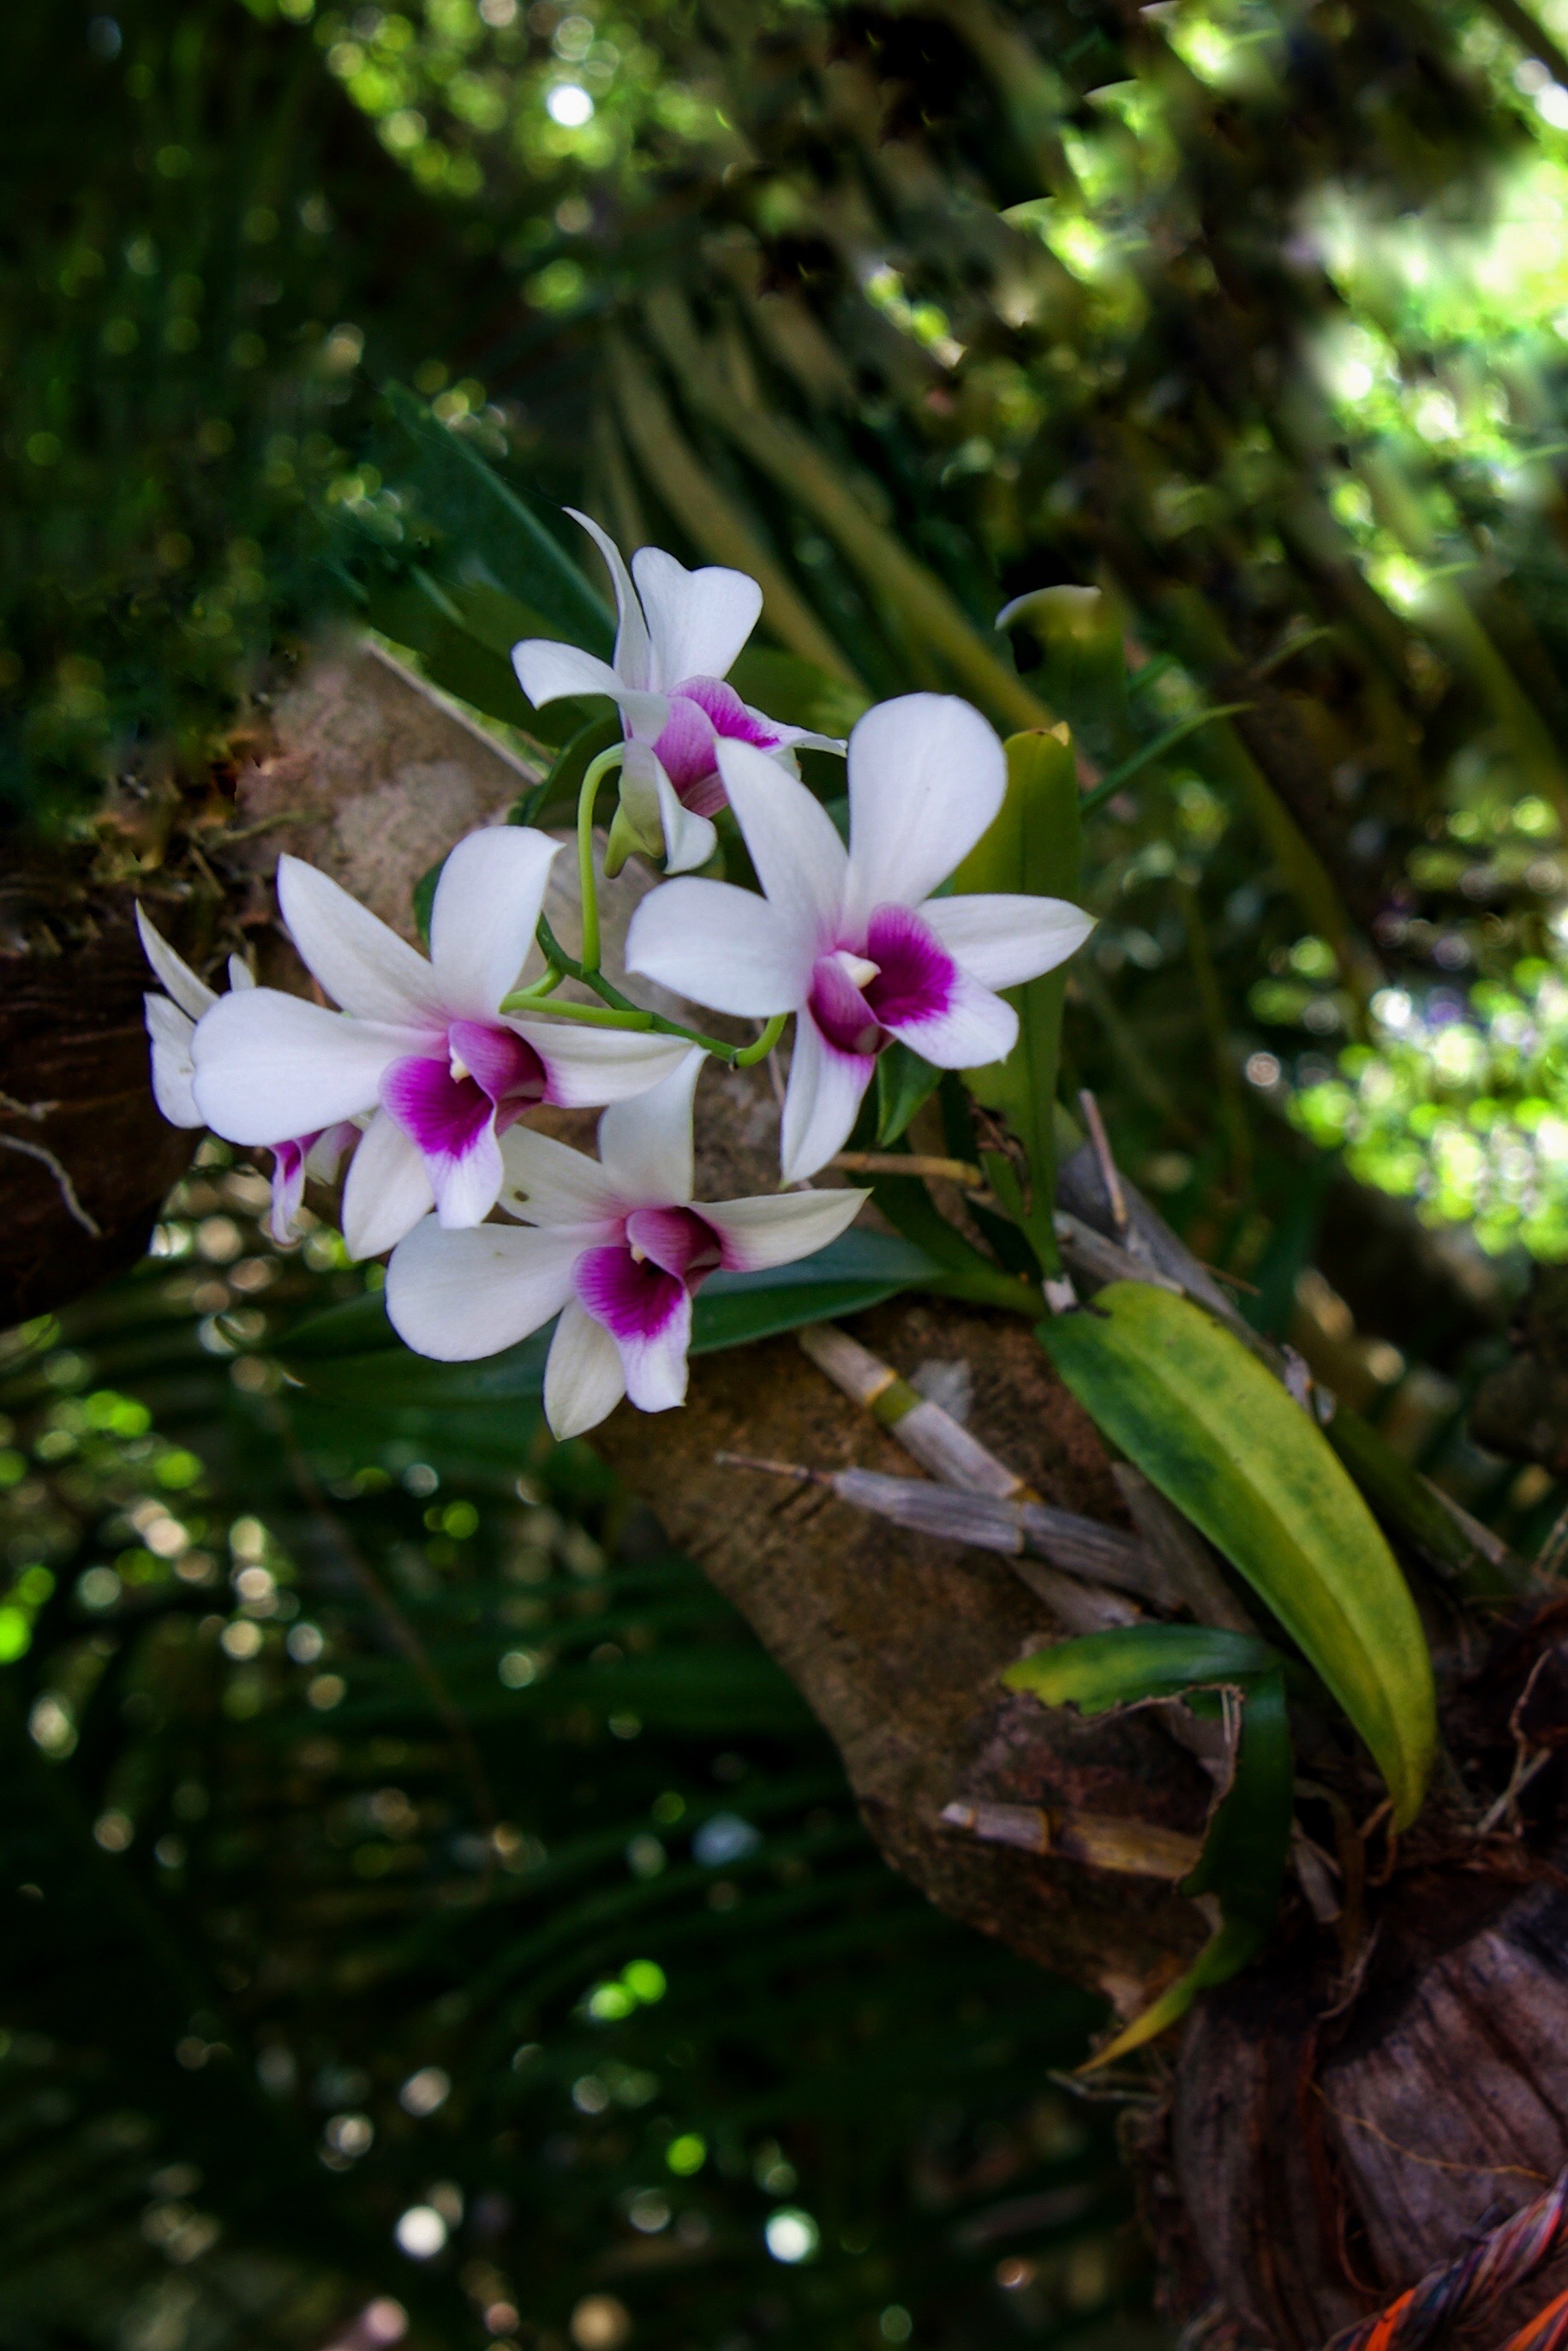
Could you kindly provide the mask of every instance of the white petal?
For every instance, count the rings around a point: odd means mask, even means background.
[[[545,639],[521,643],[513,649],[513,663],[525,695],[536,709],[564,696],[605,695],[618,703],[632,733],[653,739],[663,730],[670,706],[664,695],[628,685],[608,664],[579,649]]]
[[[279,859],[277,883],[279,905],[293,941],[314,977],[343,1009],[361,1019],[421,1027],[444,1026],[439,990],[432,967],[416,951],[325,874],[290,855]]]
[[[517,982],[535,935],[550,867],[561,846],[534,828],[501,825],[471,835],[457,844],[445,862],[434,893],[430,929],[432,961],[444,1004],[453,1014],[475,1020],[492,1020],[501,998]]]
[[[190,968],[162,937],[138,904],[135,912],[140,939],[149,964],[173,1003],[193,1020],[198,1019],[215,1000],[215,994]]]
[[[979,894],[927,901],[922,907],[920,916],[963,969],[988,988],[1000,988],[1020,984],[1055,967],[1074,953],[1093,928],[1095,919],[1073,904],[1058,899],[1010,893]]]
[[[625,1380],[620,1353],[611,1334],[573,1299],[563,1308],[547,1360],[544,1395],[545,1416],[554,1436],[562,1441],[586,1433],[603,1420],[625,1395]]]
[[[341,1207],[343,1236],[350,1258],[358,1260],[377,1257],[401,1241],[434,1206],[434,1196],[423,1155],[384,1110],[377,1110],[355,1151],[346,1180]]]
[[[685,1402],[688,1381],[687,1355],[691,1332],[691,1300],[683,1291],[675,1313],[655,1335],[639,1339],[616,1341],[625,1378],[626,1392],[632,1405],[643,1412],[656,1412],[678,1407]]]
[[[246,962],[238,954],[231,954],[228,960],[229,988],[242,990],[254,989],[258,984],[255,975]]]
[[[925,693],[907,695],[877,705],[857,723],[848,744],[848,781],[851,808],[850,902],[854,916],[862,920],[879,904],[918,905],[950,874],[987,830],[1001,807],[1006,787],[1006,758],[996,732],[974,708],[956,697]]]
[[[375,1106],[382,1072],[392,1060],[419,1050],[423,1039],[410,1031],[346,1018],[305,1000],[267,987],[221,997],[199,1023],[193,1042],[195,1101],[206,1123],[230,1142],[267,1145],[326,1127]]]
[[[500,1140],[504,1171],[500,1203],[508,1212],[532,1224],[578,1228],[580,1249],[616,1236],[628,1207],[610,1173],[592,1159],[549,1136],[516,1124]]]
[[[751,745],[723,739],[716,746],[717,765],[728,797],[769,906],[789,927],[808,964],[838,945],[849,863],[842,841],[822,805],[775,757]]]
[[[946,1010],[932,1018],[887,1022],[890,1031],[925,1059],[937,1067],[956,1069],[979,1068],[1008,1057],[1018,1039],[1019,1019],[1011,1005],[957,967]]]
[[[157,1107],[168,1123],[182,1128],[198,1128],[206,1123],[193,1093],[192,1040],[196,1023],[167,996],[150,993],[143,998],[146,1027],[152,1044],[152,1086]]]
[[[742,572],[712,566],[690,572],[665,551],[650,546],[634,554],[632,568],[646,619],[653,651],[649,683],[666,691],[694,676],[724,678],[752,632],[761,611],[762,592],[757,582]]]
[[[610,573],[617,607],[618,623],[613,666],[624,685],[643,689],[655,684],[643,611],[618,547],[594,520],[586,514],[569,507],[563,510],[580,525],[595,541]]]
[[[781,1144],[782,1176],[786,1182],[800,1181],[818,1172],[847,1141],[875,1066],[872,1058],[841,1054],[825,1040],[808,1013],[797,1019],[782,1123]]]
[[[435,1196],[437,1216],[444,1229],[459,1230],[480,1225],[497,1204],[504,1177],[504,1167],[493,1117],[463,1152],[449,1155],[442,1153],[428,1155],[427,1163]]]
[[[571,1294],[571,1273],[581,1243],[562,1234],[508,1226],[481,1226],[464,1231],[445,1230],[432,1217],[418,1224],[394,1251],[388,1268],[385,1295],[389,1317],[399,1336],[415,1352],[441,1362],[472,1361],[501,1352],[537,1330],[560,1310]]]
[[[561,1107],[599,1106],[641,1094],[672,1073],[690,1049],[683,1039],[650,1033],[580,1026],[569,1022],[513,1020],[508,1023],[531,1045],[546,1067],[549,1101]]]
[[[783,1265],[814,1254],[847,1228],[871,1193],[852,1190],[788,1193],[715,1204],[702,1203],[698,1214],[724,1238],[726,1270],[753,1271]]]
[[[598,1127],[601,1161],[612,1179],[622,1200],[632,1206],[678,1205],[691,1201],[694,1180],[693,1141],[693,1103],[695,1085],[706,1055],[699,1049],[688,1049],[674,1071],[656,1086],[607,1110]]]
[[[559,641],[545,639],[518,642],[512,649],[513,665],[524,695],[536,710],[557,699],[570,696],[617,695],[623,683],[613,667],[596,655]]]
[[[683,877],[652,890],[636,910],[628,929],[624,961],[627,971],[653,978],[679,995],[723,1012],[765,1019],[792,1008],[809,994],[813,956],[810,946],[764,899],[726,883]]]
[[[712,821],[687,810],[678,799],[662,766],[655,760],[654,780],[664,852],[666,872],[672,875],[693,871],[706,864],[714,853],[718,837]]]

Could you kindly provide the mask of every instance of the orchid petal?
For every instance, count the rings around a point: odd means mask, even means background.
[[[397,1245],[434,1207],[434,1192],[424,1156],[387,1112],[378,1109],[357,1146],[346,1179],[340,1211],[344,1240],[350,1258],[357,1261],[376,1257]]]
[[[612,1106],[599,1123],[600,1158],[627,1206],[681,1205],[690,1201],[694,1186],[693,1102],[696,1081],[706,1056],[701,1049],[690,1049],[669,1077],[635,1098]]]
[[[803,1180],[820,1170],[846,1142],[874,1069],[874,1057],[842,1053],[828,1042],[807,1012],[797,1019],[782,1123],[781,1145],[782,1176],[787,1183]]]
[[[324,872],[286,854],[278,862],[277,885],[279,906],[294,944],[314,977],[345,1011],[363,1020],[426,1028],[444,1024],[440,987],[428,962]]]
[[[951,1069],[978,1068],[1007,1058],[1018,1040],[1019,1022],[1013,1007],[956,967],[942,1008],[916,1008],[902,1019],[884,1010],[880,1017],[888,1030],[934,1066]]]
[[[152,1085],[155,1102],[164,1119],[179,1128],[195,1128],[207,1123],[193,1092],[192,1041],[196,1023],[167,996],[151,993],[144,996],[145,1023],[152,1044]]]
[[[273,1147],[274,1164],[271,1175],[268,1228],[271,1238],[279,1247],[287,1247],[293,1238],[294,1219],[302,1203],[307,1168],[307,1152],[299,1140],[280,1143]]]
[[[142,949],[151,967],[171,1000],[193,1021],[199,1019],[216,999],[214,992],[195,975],[161,935],[138,904],[134,912]]]
[[[674,1206],[648,1206],[635,1209],[625,1220],[625,1238],[634,1253],[640,1252],[655,1266],[694,1289],[707,1274],[719,1270],[723,1260],[719,1237],[696,1208]]]
[[[805,1191],[702,1205],[698,1214],[720,1237],[726,1270],[758,1271],[810,1257],[839,1237],[871,1196],[867,1190]]]
[[[707,863],[717,844],[716,830],[710,820],[685,807],[675,793],[661,765],[657,767],[654,778],[665,857],[665,869],[671,875],[691,872]]]
[[[653,740],[667,720],[669,704],[663,695],[628,684],[609,664],[581,650],[549,639],[523,642],[513,648],[513,664],[525,695],[536,709],[556,699],[570,696],[608,696],[619,705],[633,733]]]
[[[336,1179],[343,1156],[359,1143],[361,1130],[354,1121],[342,1121],[320,1133],[308,1149],[306,1161],[307,1173],[313,1180],[329,1184]]]
[[[444,1229],[434,1217],[426,1217],[397,1246],[389,1263],[385,1291],[388,1316],[399,1335],[414,1352],[442,1362],[475,1361],[509,1348],[550,1320],[571,1297],[572,1271],[581,1243],[564,1234],[508,1226],[482,1226],[461,1231]]]
[[[590,1314],[604,1325],[619,1349],[630,1400],[642,1411],[668,1409],[685,1402],[687,1378],[686,1356],[691,1331],[691,1296],[683,1283],[647,1259],[638,1260],[623,1243],[585,1252],[575,1265],[573,1280],[578,1297]]]
[[[690,572],[665,550],[647,546],[633,555],[632,568],[651,641],[652,664],[647,682],[667,691],[683,681],[701,676],[724,678],[752,632],[762,610],[762,591],[756,581],[740,571],[711,566]]]
[[[740,741],[720,741],[716,747],[717,763],[727,793],[769,905],[797,941],[807,967],[821,952],[836,947],[850,863],[836,828],[820,801],[772,756]]]
[[[534,1225],[572,1228],[580,1232],[580,1248],[619,1233],[628,1206],[610,1172],[591,1158],[550,1136],[522,1126],[513,1126],[500,1141],[505,1175],[499,1201],[508,1213]]]
[[[685,1040],[650,1033],[556,1022],[518,1020],[511,1024],[538,1056],[546,1073],[546,1101],[561,1107],[599,1106],[641,1094],[671,1074],[689,1050]]]
[[[458,1229],[481,1222],[497,1201],[504,1171],[496,1130],[495,1104],[475,1077],[455,1078],[447,1061],[419,1054],[399,1059],[384,1073],[380,1090],[383,1105],[423,1153],[434,1191],[438,1216],[444,1227]]]
[[[258,984],[256,977],[247,963],[238,954],[230,954],[227,965],[230,990],[253,990]]]
[[[1051,969],[1071,956],[1094,928],[1094,918],[1067,901],[1020,894],[998,893],[953,896],[925,903],[920,915],[951,956],[972,977],[988,988],[1001,988],[1023,983]]]
[[[431,960],[445,1008],[475,1020],[492,1021],[501,999],[517,982],[533,941],[551,865],[561,845],[533,828],[502,825],[474,833],[457,843],[444,862],[434,893],[430,925]]]
[[[563,510],[590,534],[598,548],[611,576],[617,608],[618,624],[614,653],[614,668],[623,684],[632,688],[646,688],[655,684],[657,677],[650,653],[649,633],[643,611],[618,547],[598,523],[582,512],[568,507]]]
[[[203,1018],[192,1040],[194,1101],[206,1124],[228,1141],[263,1146],[332,1125],[376,1104],[382,1074],[390,1063],[427,1042],[411,1030],[344,1017],[302,998],[261,987],[221,997]]]
[[[878,904],[920,904],[950,874],[988,829],[1000,809],[1006,788],[1006,758],[995,731],[971,705],[953,696],[924,693],[896,698],[873,707],[856,726],[849,740],[848,762],[851,831],[847,910],[855,921],[863,921]]]
[[[574,1298],[562,1310],[547,1359],[543,1404],[548,1424],[559,1441],[582,1435],[601,1423],[625,1395],[626,1384],[620,1352],[609,1332]]]
[[[653,979],[677,994],[722,1012],[765,1019],[791,1009],[805,998],[810,981],[812,949],[766,900],[723,882],[682,878],[664,883],[642,900],[628,928],[624,960],[626,971]]]

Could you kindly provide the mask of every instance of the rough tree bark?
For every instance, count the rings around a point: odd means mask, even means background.
[[[1559,1742],[1568,1740],[1568,1601],[1546,1600],[1489,1625],[1427,1594],[1452,1767],[1400,1853],[1354,1834],[1374,1794],[1354,1758],[1322,1739],[1301,1763],[1344,1869],[1341,1920],[1322,1925],[1293,1892],[1265,1961],[1207,2001],[1149,2062],[1158,2103],[1137,2108],[1129,2134],[1176,2312],[1220,2304],[1237,2342],[1307,2351],[1536,2193],[1568,2159],[1568,1884]],[[910,1460],[786,1339],[695,1363],[688,1409],[650,1419],[622,1408],[602,1431],[603,1451],[748,1619],[832,1735],[881,1851],[946,1910],[1132,2012],[1191,1959],[1207,1931],[1204,1917],[1164,1881],[979,1842],[939,1818],[954,1798],[1093,1813],[1197,1836],[1210,1782],[1155,1711],[1088,1723],[1001,1691],[999,1669],[1060,1628],[1005,1561],[866,1520],[821,1489],[783,1486],[716,1464],[720,1451],[910,1474]],[[281,844],[312,856],[408,932],[411,885],[461,832],[500,813],[517,789],[514,762],[374,656],[341,648],[315,664],[256,724],[214,821],[166,831],[153,909],[198,961],[246,934],[267,970],[286,971],[289,950],[272,925],[267,877]],[[104,897],[80,878],[63,900],[46,876],[13,953],[24,982],[7,1000],[0,1084],[17,1100],[60,1100],[38,1125],[109,1236],[94,1256],[43,1164],[17,1156],[26,1236],[5,1262],[14,1313],[58,1302],[132,1253],[187,1144],[160,1127],[145,1095],[127,883]],[[862,1317],[856,1332],[906,1377],[933,1364],[967,1367],[974,1431],[1056,1505],[1125,1525],[1106,1449],[1019,1318],[905,1299]],[[776,1110],[762,1071],[713,1078],[698,1151],[708,1196],[766,1187],[772,1176]],[[1478,1834],[1477,1812],[1525,1754],[1546,1760],[1495,1834]],[[1492,2341],[1568,2279],[1567,2262],[1482,2331]],[[32,1135],[9,1104],[5,1134]]]

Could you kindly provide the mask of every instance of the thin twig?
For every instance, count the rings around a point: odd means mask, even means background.
[[[828,1164],[845,1172],[873,1175],[902,1176],[922,1180],[950,1181],[971,1190],[982,1189],[985,1181],[982,1170],[973,1163],[952,1157],[872,1151],[840,1151]]]
[[[1129,1236],[1130,1223],[1126,1202],[1096,1098],[1087,1088],[1080,1092],[1080,1100],[1118,1237],[1125,1247]]]
[[[81,1204],[69,1174],[57,1156],[44,1145],[7,1134],[0,1134],[0,1145],[27,1156],[44,1165],[53,1175],[68,1212],[94,1239],[103,1238],[102,1229]]]
[[[40,1101],[26,1103],[0,1091],[0,1112],[38,1122],[47,1117],[60,1107],[58,1101]]]

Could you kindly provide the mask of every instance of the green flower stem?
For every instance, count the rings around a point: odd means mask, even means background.
[[[732,1062],[736,1068],[748,1068],[764,1060],[779,1041],[789,1017],[786,1013],[772,1017],[753,1045],[733,1052]]]
[[[540,978],[525,988],[516,991],[507,999],[507,1008],[517,1011],[525,1010],[536,1003],[542,1003],[559,987],[566,975],[552,965]]]
[[[597,970],[601,951],[596,882],[593,867],[592,839],[594,810],[599,787],[604,777],[623,763],[624,745],[617,743],[597,756],[587,768],[580,792],[577,822],[579,866],[582,916],[583,964],[590,972]]]
[[[636,1006],[605,979],[601,972],[570,957],[556,937],[546,917],[540,916],[536,937],[552,969],[588,987],[602,999],[601,1006],[585,1007],[570,1002],[553,1002],[549,1008],[553,1017],[571,1019],[604,1027],[658,1033],[681,1038],[727,1064],[736,1065],[744,1050],[753,1061],[761,1057],[758,1048],[767,1049],[769,1031],[752,1048],[739,1049]],[[500,1011],[527,1010],[535,999],[529,991],[518,991],[502,1000]]]

